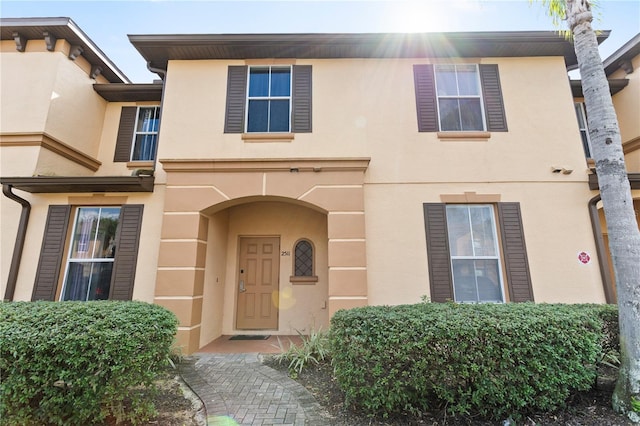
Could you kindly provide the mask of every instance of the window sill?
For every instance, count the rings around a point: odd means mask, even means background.
[[[295,135],[294,133],[242,133],[242,140],[249,143],[254,142],[290,142],[294,139]]]
[[[130,169],[153,169],[155,164],[154,161],[130,161],[126,163],[126,167]]]
[[[455,131],[453,132],[437,132],[437,136],[440,140],[451,141],[484,141],[488,140],[491,136],[491,132],[477,131],[470,131],[466,132],[462,131]]]
[[[316,276],[290,276],[290,281],[292,284],[305,285],[312,285],[318,282],[318,277]]]

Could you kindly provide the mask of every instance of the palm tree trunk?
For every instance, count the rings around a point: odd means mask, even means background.
[[[633,421],[640,421],[640,413],[632,412],[631,399],[640,397],[640,232],[636,221],[631,192],[625,165],[619,128],[602,62],[598,50],[596,35],[591,26],[592,16],[588,0],[567,0],[567,20],[574,39],[574,46],[580,68],[583,90],[588,118],[588,124],[604,212],[606,218],[610,249],[616,280],[619,311],[621,367],[613,399],[614,410],[627,414]]]

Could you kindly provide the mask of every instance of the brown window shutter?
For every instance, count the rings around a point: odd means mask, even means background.
[[[228,73],[225,119],[224,133],[244,133],[245,110],[247,83],[247,66],[228,66]]]
[[[439,128],[438,122],[437,103],[434,74],[434,67],[430,64],[423,64],[421,65],[414,65],[414,80],[416,100],[418,127],[419,132],[437,132]]]
[[[301,133],[310,133],[312,130],[312,67],[309,65],[297,65],[293,67],[293,81],[292,96],[293,100],[292,113],[292,132]]]
[[[519,203],[498,203],[498,217],[502,242],[507,283],[511,302],[517,302],[534,301],[530,274],[524,237],[522,221]]]
[[[482,84],[483,96],[487,126],[488,131],[504,132],[508,131],[507,126],[505,112],[497,64],[481,64],[479,67],[480,76]]]
[[[434,302],[445,302],[454,300],[449,243],[448,238],[448,232],[446,218],[446,205],[443,203],[423,203],[427,249],[427,255],[429,266],[429,275],[431,300]]]
[[[32,301],[41,300],[54,301],[61,268],[63,254],[69,222],[71,207],[68,205],[50,205],[48,212],[41,249],[32,296]]]
[[[130,161],[134,130],[137,111],[137,107],[122,107],[119,126],[114,157],[114,162],[126,162]]]
[[[143,205],[125,205],[121,208],[118,232],[116,239],[116,251],[112,275],[110,293],[109,299],[116,300],[131,300],[132,296],[137,262],[137,258],[141,225],[142,221]]]

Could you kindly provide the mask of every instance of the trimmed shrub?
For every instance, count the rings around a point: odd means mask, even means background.
[[[109,416],[118,421],[127,420],[135,424],[144,420],[154,414],[153,403],[148,399],[158,373],[166,364],[177,327],[175,315],[160,306],[139,302],[100,301],[96,302],[13,302],[0,304],[0,368],[2,375],[0,386],[0,417],[6,425],[87,425],[102,422]]]
[[[345,393],[346,402],[374,415],[412,413],[445,408],[452,413],[462,413],[492,419],[517,418],[534,410],[547,411],[563,406],[571,392],[590,389],[594,385],[596,372],[595,365],[606,345],[612,345],[617,339],[617,317],[615,307],[595,305],[501,304],[423,304],[416,305],[367,307],[337,312],[331,320],[330,344],[336,379]]]

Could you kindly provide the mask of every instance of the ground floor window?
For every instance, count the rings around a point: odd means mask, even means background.
[[[105,300],[109,298],[110,288],[116,250],[116,235],[120,218],[120,207],[79,207],[76,211],[67,259],[65,276],[60,300]]]
[[[295,248],[295,256],[294,275],[298,277],[307,276],[314,276],[313,263],[313,247],[311,243],[307,240],[301,240],[296,243]]]
[[[447,223],[454,296],[456,302],[503,302],[504,298],[500,264],[500,253],[496,229],[496,223],[493,205],[454,205],[446,205],[446,217]]]

